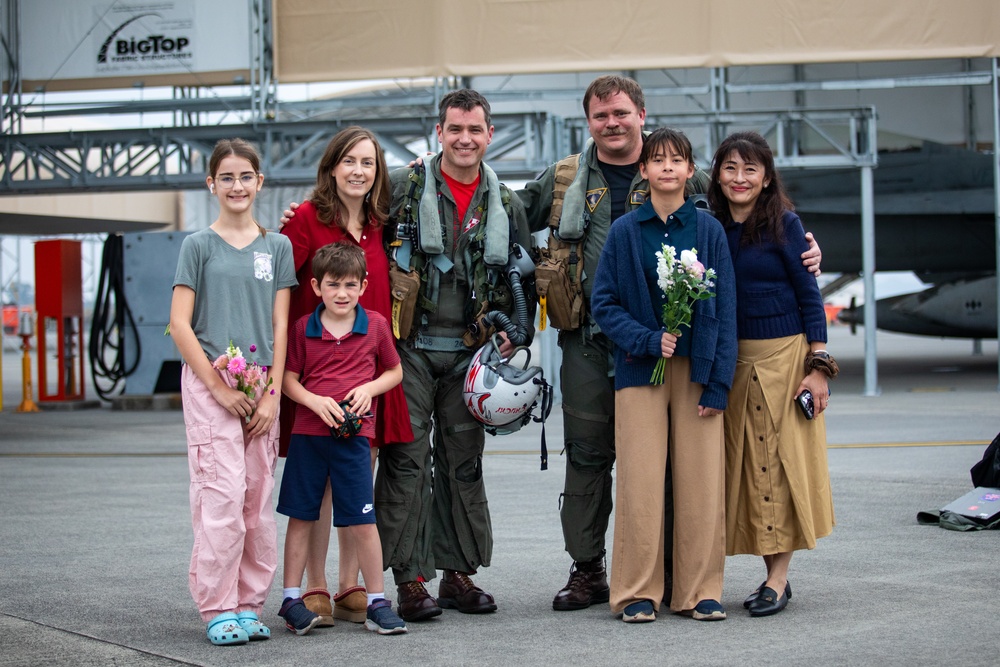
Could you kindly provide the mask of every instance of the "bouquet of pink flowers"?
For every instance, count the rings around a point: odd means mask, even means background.
[[[674,247],[663,244],[661,252],[657,252],[657,283],[666,298],[662,313],[662,322],[668,333],[680,335],[682,326],[690,327],[690,323],[693,313],[693,304],[697,301],[714,297],[712,289],[716,275],[713,269],[706,269],[697,258],[697,249],[683,250],[678,261]],[[650,380],[650,384],[663,384],[666,359],[661,357],[658,361]]]
[[[213,364],[214,368],[227,371],[230,375],[236,378],[238,390],[243,392],[251,399],[256,399],[258,392],[267,389],[271,384],[273,380],[268,377],[267,368],[254,362],[248,362],[240,350],[231,340],[225,354],[219,356]],[[256,346],[251,344],[248,350],[252,353],[256,351]],[[275,393],[272,388],[269,393]]]

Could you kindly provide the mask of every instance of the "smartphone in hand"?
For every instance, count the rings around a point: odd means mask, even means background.
[[[807,420],[812,420],[815,414],[813,397],[810,391],[804,389],[795,399],[796,402]]]

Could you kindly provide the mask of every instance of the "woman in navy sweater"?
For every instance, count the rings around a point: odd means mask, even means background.
[[[763,557],[768,578],[744,601],[752,616],[767,616],[784,610],[792,593],[787,577],[793,551],[814,548],[817,539],[831,533],[834,519],[826,453],[825,423],[822,414],[829,402],[828,379],[836,374],[836,365],[826,351],[827,330],[823,301],[815,278],[798,259],[808,246],[802,225],[780,181],[769,146],[759,134],[741,131],[726,138],[715,154],[708,196],[710,205],[725,228],[736,276],[739,349],[735,376],[725,417],[727,554],[755,554]],[[806,391],[811,394],[814,419],[808,420],[796,399]]]
[[[673,577],[670,609],[707,621],[723,620],[726,615],[720,603],[725,555],[723,416],[736,361],[735,292],[728,246],[720,223],[684,197],[686,180],[694,173],[691,144],[683,134],[662,127],[646,138],[638,166],[650,185],[650,199],[613,223],[600,258],[591,298],[592,314],[601,328],[614,342],[617,475],[610,601],[612,611],[628,622],[653,622],[664,598],[664,501],[666,466],[669,444],[674,504]],[[716,272],[715,297],[695,302],[691,325],[678,337],[665,331],[661,319],[663,293],[657,285],[656,256],[664,243],[680,250],[697,249],[699,261]],[[654,368],[661,357],[666,359],[663,383],[650,384]]]

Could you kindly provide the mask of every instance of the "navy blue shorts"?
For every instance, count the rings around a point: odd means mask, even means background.
[[[331,484],[333,500],[333,525],[337,527],[375,523],[375,519],[370,447],[369,439],[361,436],[335,439],[330,436],[313,436],[292,434],[281,482],[277,511],[287,516],[306,521],[317,521],[328,478]]]

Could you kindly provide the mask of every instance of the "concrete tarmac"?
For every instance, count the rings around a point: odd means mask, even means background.
[[[0,415],[0,665],[329,665],[395,664],[432,665],[566,665],[658,664],[673,665],[997,665],[1000,635],[996,602],[1000,584],[1000,532],[959,533],[916,524],[918,510],[939,508],[972,488],[968,471],[1000,428],[996,341],[983,343],[983,354],[973,357],[971,343],[879,334],[881,395],[863,397],[862,337],[834,327],[829,348],[842,365],[828,414],[829,460],[838,526],[814,551],[797,553],[790,566],[793,597],[784,613],[768,618],[750,618],[740,602],[764,577],[760,559],[748,556],[728,558],[723,603],[730,617],[725,622],[705,623],[665,613],[653,624],[630,625],[613,618],[606,604],[575,612],[552,612],[552,596],[566,583],[570,561],[563,548],[558,509],[563,473],[561,416],[557,408],[544,429],[550,452],[550,471],[538,470],[539,426],[533,425],[512,436],[488,439],[484,467],[495,536],[493,563],[476,575],[476,582],[497,597],[497,613],[477,616],[448,611],[433,621],[409,624],[408,635],[380,637],[346,621],[300,638],[286,631],[277,613],[281,595],[281,565],[262,619],[272,627],[272,640],[234,647],[211,646],[187,590],[187,570],[192,540],[187,496],[188,478],[182,415],[176,411],[123,412],[107,409],[14,414],[20,395],[18,357],[4,357],[4,410]],[[330,552],[328,576],[336,582],[336,546]],[[284,540],[284,518],[279,516],[279,546]],[[390,575],[386,575],[389,598],[396,598]]]

